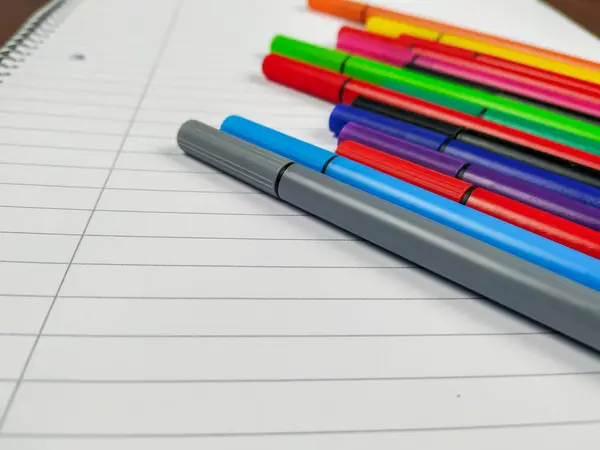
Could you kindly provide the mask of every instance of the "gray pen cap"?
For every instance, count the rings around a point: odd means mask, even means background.
[[[187,154],[222,171],[231,175],[273,196],[277,196],[277,185],[282,172],[294,162],[290,160],[256,146],[229,134],[195,120],[189,120],[180,127],[177,137],[178,146]]]

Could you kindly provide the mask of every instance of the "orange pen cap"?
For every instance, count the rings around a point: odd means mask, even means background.
[[[312,9],[356,22],[364,22],[366,18],[366,11],[369,5],[357,2],[342,0],[308,0],[308,6]]]

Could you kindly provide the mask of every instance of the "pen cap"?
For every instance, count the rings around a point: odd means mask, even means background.
[[[404,43],[410,42],[411,49],[419,55],[419,51],[427,51],[449,56],[458,57],[464,59],[473,59],[477,57],[477,53],[472,51],[430,40],[408,35],[402,35],[398,37],[397,41]]]
[[[357,22],[364,22],[367,5],[357,2],[342,0],[308,0],[308,5],[311,9],[330,14],[338,17]]]
[[[406,34],[416,37],[432,40],[436,40],[441,36],[440,33],[432,29],[417,26],[406,23],[377,16],[372,16],[366,19],[365,27],[367,31],[393,38]]]
[[[269,150],[300,164],[316,171],[321,172],[328,162],[336,156],[333,153],[321,148],[292,137],[260,124],[238,116],[229,116],[223,122],[220,129],[225,132],[263,148]]]
[[[460,203],[472,189],[472,185],[466,182],[407,161],[353,141],[344,141],[339,144],[336,154],[362,164],[436,194]]]
[[[294,59],[298,60],[337,72],[341,72],[341,68],[350,55],[340,51],[334,50],[304,42],[286,36],[276,35],[271,42],[271,52],[285,56]]]
[[[264,58],[262,66],[263,73],[268,79],[278,83],[333,103],[338,103],[340,99],[342,88],[348,78],[337,73],[299,62],[289,58],[274,54],[270,54]]]
[[[282,171],[293,163],[289,159],[273,154],[221,131],[195,120],[188,120],[179,129],[177,139],[179,147],[187,154],[243,181],[273,196],[277,196],[277,183]]]
[[[426,148],[372,129],[354,123],[350,123],[343,127],[338,138],[339,143],[347,140],[356,142],[371,147],[389,154],[412,162],[431,169],[454,177],[468,164],[466,161],[437,151]]]
[[[353,56],[343,65],[343,73],[349,77],[377,85],[380,85],[389,80],[406,81],[406,78],[411,78],[410,73],[405,70],[389,64],[358,56]]]
[[[409,63],[414,59],[414,55],[411,50],[402,47],[395,43],[395,40],[363,31],[348,27],[342,27],[338,33],[338,37],[336,47],[341,50],[354,54],[360,55],[389,63],[398,66],[403,66]]]
[[[434,119],[422,114],[418,114],[408,110],[391,106],[387,104],[364,97],[357,97],[351,104],[351,106],[399,121],[415,125],[424,129],[433,131],[442,135],[447,136],[447,140],[457,135],[462,129],[461,127],[442,121]]]
[[[436,149],[448,140],[448,136],[404,122],[380,115],[375,113],[350,106],[340,104],[335,107],[330,115],[329,124],[330,129],[335,135],[339,134],[344,126],[349,123],[355,123],[370,128],[424,147]]]

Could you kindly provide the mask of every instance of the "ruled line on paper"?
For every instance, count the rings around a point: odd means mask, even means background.
[[[171,300],[176,299],[188,301],[239,300],[263,300],[267,301],[280,300],[285,301],[290,300],[313,301],[321,302],[328,301],[370,301],[374,300],[387,302],[390,301],[416,300],[420,301],[435,300],[451,301],[455,300],[459,301],[464,300],[478,300],[483,299],[474,295],[470,296],[440,297],[442,296],[430,297],[390,297],[382,298],[372,297],[368,298],[338,297],[287,297],[283,296],[271,297],[234,297],[230,296],[226,297],[211,296],[201,297],[192,297],[138,296],[130,296],[82,295],[66,295],[62,294],[59,298],[86,299],[127,299],[140,300],[144,299],[157,300]],[[53,295],[10,294],[0,294],[0,297],[12,296],[33,297],[46,297],[53,298]]]
[[[10,162],[0,162],[0,165],[25,166],[40,167],[65,168],[69,169],[73,168],[83,170],[107,169],[110,167],[100,166],[78,166],[59,164],[46,164],[32,163]],[[218,172],[213,171],[171,170],[150,169],[129,167],[125,168],[117,168],[112,169],[116,172],[122,171],[127,172],[139,172],[162,173],[171,173],[178,174],[176,173],[189,174],[213,174]],[[165,153],[168,155],[182,156],[180,153]],[[152,152],[148,152],[148,154],[156,154]],[[144,152],[135,152],[139,154]]]
[[[186,109],[182,108],[144,108],[143,113],[155,113],[162,116],[170,113],[203,114],[221,114],[225,111],[231,111],[233,109],[239,110],[239,108],[223,108],[224,111],[209,110],[204,110],[196,108],[190,108]],[[17,111],[2,110],[0,107],[0,116],[10,116],[14,118],[16,115],[38,117],[77,119],[81,119],[81,114],[37,112],[19,110]],[[315,112],[298,113],[285,110],[283,111],[274,111],[260,113],[264,115],[284,117],[288,116],[297,119],[301,119],[314,118]],[[85,120],[89,122],[109,122],[122,124],[124,120],[107,117],[97,117],[85,115]],[[182,121],[174,120],[164,120],[136,119],[137,123],[156,124],[180,124]],[[14,128],[22,129],[26,128],[20,126]],[[239,106],[239,103],[234,103]]]
[[[555,333],[551,331],[532,331],[528,332],[516,332],[494,333],[487,334],[483,333],[429,334],[377,334],[373,335],[363,334],[313,334],[299,335],[295,334],[279,335],[225,335],[213,334],[209,335],[163,334],[78,334],[56,333],[44,333],[44,337],[56,338],[123,339],[220,339],[282,339],[313,338],[318,339],[327,338],[335,339],[354,338],[358,337],[365,338],[434,337],[471,336],[521,336],[554,335]],[[14,332],[3,332],[0,336],[10,336],[33,337],[37,336],[37,333]],[[47,379],[43,381],[51,382],[53,379]],[[581,372],[587,374],[591,372]]]
[[[107,212],[124,212],[129,213],[152,214],[192,215],[203,215],[226,216],[250,216],[273,217],[308,217],[308,214],[294,213],[259,213],[261,214],[240,212],[233,213],[221,212],[191,211],[163,210],[149,210],[141,209],[137,210],[119,209],[101,209],[97,208],[96,211]],[[9,205],[4,205],[0,204],[0,208],[14,208],[40,210],[67,211],[85,211],[92,212],[92,208],[63,207],[43,206]]]
[[[98,234],[86,233],[86,237],[101,237],[114,238],[137,239],[163,239],[167,240],[176,239],[207,240],[229,240],[252,241],[301,242],[307,241],[314,242],[360,242],[361,240],[357,238],[324,238],[304,237],[294,238],[272,237],[233,237],[203,236],[183,235],[179,236],[175,235],[134,235],[112,234]],[[62,233],[42,232],[20,231],[12,231],[0,230],[0,235],[4,234],[17,235],[21,234],[26,235],[64,236],[77,236],[81,233]]]
[[[428,428],[413,428],[359,429],[288,431],[241,433],[163,433],[125,434],[113,433],[109,434],[87,433],[17,433],[5,432],[0,435],[0,440],[9,438],[62,439],[101,439],[111,441],[117,439],[127,439],[127,441],[150,438],[154,439],[169,438],[180,438],[257,437],[304,436],[349,435],[353,436],[364,434],[412,433],[417,432],[432,433],[454,431],[495,430],[502,430],[530,428],[547,430],[556,427],[584,425],[600,425],[600,419],[595,420],[566,421],[527,423],[513,423],[502,425],[465,426]]]
[[[240,195],[264,195],[257,192],[220,191],[212,190],[172,189],[162,189],[142,188],[130,187],[132,188],[122,187],[107,187],[106,190],[121,191],[157,192],[170,192],[193,193],[198,193],[205,194],[209,193],[220,194],[230,194],[234,193]],[[53,187],[69,189],[83,189],[100,190],[102,187],[79,185],[42,184],[9,182],[0,182],[0,185],[13,186]]]
[[[22,384],[65,385],[131,385],[135,384],[146,385],[150,384],[163,385],[193,385],[216,384],[274,384],[278,383],[285,384],[289,383],[364,382],[383,382],[406,381],[466,380],[507,379],[514,379],[584,377],[592,375],[599,375],[600,371],[591,371],[589,372],[518,374],[484,375],[466,376],[449,376],[429,377],[425,376],[411,377],[393,377],[379,378],[375,377],[361,378],[315,378],[281,379],[170,379],[163,380],[159,379],[113,379],[109,380],[95,379],[80,379],[70,378],[66,379],[54,378],[33,378],[22,380]],[[7,378],[1,378],[0,383],[14,383],[19,379]]]

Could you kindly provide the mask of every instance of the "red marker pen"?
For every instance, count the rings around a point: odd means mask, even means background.
[[[352,141],[342,141],[335,152],[342,156],[360,163],[454,201],[460,203],[484,213],[594,257],[600,258],[600,233],[591,229],[525,204],[475,186],[469,183],[435,171],[386,153]]]

